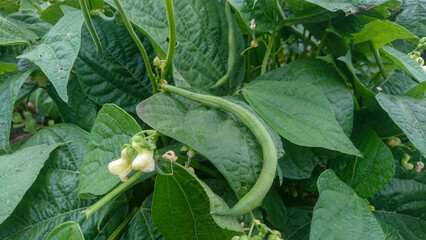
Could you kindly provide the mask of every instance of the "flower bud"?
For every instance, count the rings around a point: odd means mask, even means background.
[[[415,171],[418,173],[422,172],[421,171],[424,167],[424,163],[420,161],[418,162],[417,163],[417,167],[416,165]]]
[[[398,137],[392,136],[394,137],[390,137],[387,141],[387,145],[391,147],[394,147],[399,145],[400,143],[401,145],[401,141]]]
[[[188,159],[189,158],[193,158],[195,155],[196,154],[194,150],[193,149],[189,149],[187,152]]]
[[[424,63],[424,59],[422,57],[418,57],[417,60],[418,64],[421,66],[423,66],[425,62]]]
[[[413,164],[407,162],[410,160],[410,156],[409,155],[405,153],[402,160],[401,161],[401,165],[407,170],[412,170],[414,166],[413,165]]]
[[[155,66],[159,66],[161,64],[161,60],[157,57],[155,57],[153,61],[153,65]]]
[[[255,21],[255,19],[252,19],[250,23],[250,28],[252,31],[255,30],[256,26]]]
[[[255,48],[259,47],[258,46],[258,42],[254,40],[252,40],[250,46],[250,47]]]
[[[142,149],[142,151],[139,151],[137,150],[139,154],[136,157],[133,161],[132,166],[132,168],[136,170],[140,170],[147,173],[152,172],[155,168],[155,162],[153,156],[155,151],[147,149]]]
[[[168,151],[164,154],[163,153],[162,158],[171,162],[175,162],[178,158],[174,152],[175,151],[170,150]]]

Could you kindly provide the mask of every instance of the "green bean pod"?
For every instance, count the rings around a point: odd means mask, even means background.
[[[214,84],[211,88],[216,88],[224,84],[228,79],[233,69],[235,64],[236,54],[236,36],[234,23],[231,11],[231,7],[229,1],[226,1],[225,6],[225,12],[228,28],[228,54],[227,71],[225,75]]]
[[[259,119],[246,109],[225,99],[219,97],[194,93],[169,85],[164,85],[162,89],[200,103],[204,105],[229,112],[236,116],[241,121],[252,131],[262,148],[264,161],[261,172],[257,181],[248,193],[241,198],[233,208],[226,212],[213,214],[222,215],[241,216],[249,212],[260,205],[263,199],[269,190],[274,180],[277,166],[277,153],[271,137],[269,133]]]
[[[97,53],[102,53],[102,46],[99,38],[93,24],[88,7],[88,2],[87,4],[86,0],[79,0],[80,7],[83,14],[84,19],[87,27],[92,38],[95,44]]]

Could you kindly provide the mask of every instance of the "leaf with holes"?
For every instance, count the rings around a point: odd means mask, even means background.
[[[44,73],[52,83],[62,100],[66,102],[68,101],[67,85],[74,62],[80,49],[81,31],[82,25],[84,21],[82,13],[79,11],[74,11],[62,17],[48,33],[42,38],[42,43],[35,48],[24,54],[19,56],[18,58],[27,58],[41,68]]]

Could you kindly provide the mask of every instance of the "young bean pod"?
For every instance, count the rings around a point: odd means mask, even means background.
[[[162,89],[200,103],[204,105],[229,112],[236,116],[241,121],[252,131],[262,148],[264,160],[262,170],[256,183],[246,195],[241,198],[233,208],[226,212],[222,213],[213,213],[219,215],[225,215],[240,216],[249,212],[260,205],[261,202],[269,190],[274,180],[277,166],[277,155],[275,147],[270,134],[256,116],[255,116],[246,109],[225,99],[219,97],[194,93],[169,85],[164,85]]]
[[[236,36],[234,23],[231,11],[231,7],[229,1],[226,1],[225,6],[225,12],[228,28],[228,55],[227,70],[226,74],[215,83],[211,88],[216,88],[224,84],[228,79],[233,69],[235,64],[236,54]]]

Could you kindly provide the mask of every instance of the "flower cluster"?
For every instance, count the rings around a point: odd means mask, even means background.
[[[117,175],[122,181],[126,181],[129,173],[133,170],[139,170],[147,173],[152,172],[155,168],[154,151],[156,147],[155,142],[148,137],[148,139],[137,135],[131,139],[131,145],[127,144],[123,145],[121,153],[121,158],[110,162],[108,165],[109,170],[112,174]]]

